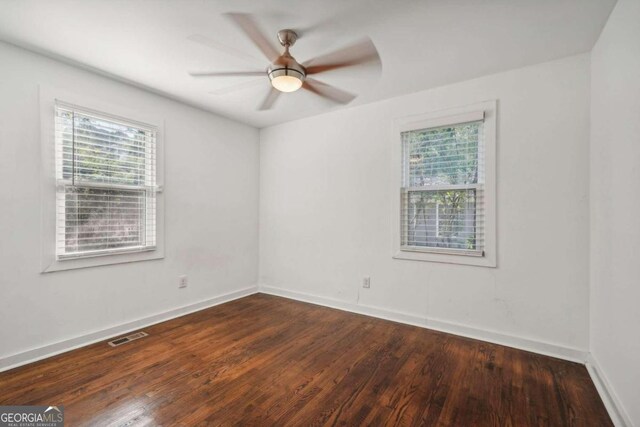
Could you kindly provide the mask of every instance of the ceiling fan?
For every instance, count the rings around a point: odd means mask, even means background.
[[[346,104],[352,101],[356,95],[328,84],[319,81],[309,76],[332,70],[364,64],[380,65],[380,58],[372,41],[368,38],[325,55],[300,63],[291,55],[289,50],[300,37],[296,31],[289,29],[280,30],[277,34],[278,40],[284,48],[284,52],[280,53],[263,34],[251,16],[247,14],[229,13],[231,19],[259,49],[270,63],[266,70],[244,71],[234,71],[190,72],[192,77],[268,76],[271,86],[270,91],[258,109],[267,110],[271,108],[282,92],[294,92],[301,88],[337,103]]]

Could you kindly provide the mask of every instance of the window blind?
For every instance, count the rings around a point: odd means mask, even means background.
[[[483,117],[481,113],[470,116],[476,120],[440,126],[401,132],[403,159],[401,201],[401,249],[407,250],[452,253],[482,256],[484,246],[484,205],[483,188],[484,178]]]
[[[56,197],[56,255],[58,259],[155,249],[156,240],[156,131],[154,127],[65,104],[57,101],[55,109]]]

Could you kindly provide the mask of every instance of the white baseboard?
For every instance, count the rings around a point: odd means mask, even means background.
[[[230,301],[244,297],[258,292],[258,286],[252,286],[247,288],[225,294],[202,301],[132,321],[119,325],[37,348],[32,349],[8,356],[0,358],[0,372],[8,370],[62,353],[98,342],[155,324],[175,318]]]
[[[606,377],[598,362],[592,354],[589,354],[586,364],[586,367],[605,406],[613,422],[616,427],[631,427],[634,425],[625,410]]]
[[[260,285],[260,292],[347,311],[430,329],[520,349],[583,364],[587,363],[588,351],[509,335],[494,331],[480,329],[454,323],[376,307],[348,302],[340,300],[304,293],[292,291],[270,286]]]

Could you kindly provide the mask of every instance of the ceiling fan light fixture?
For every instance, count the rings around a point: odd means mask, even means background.
[[[278,68],[270,71],[268,75],[272,85],[276,89],[282,92],[294,92],[301,88],[305,77],[304,74],[296,70],[289,68]]]

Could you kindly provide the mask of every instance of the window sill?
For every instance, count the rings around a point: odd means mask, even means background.
[[[451,249],[435,247],[409,246],[402,246],[400,251],[405,252],[410,252],[425,253],[429,254],[433,253],[460,256],[483,257],[485,251],[477,250]]]
[[[83,259],[106,256],[113,255],[128,255],[134,253],[154,251],[157,249],[156,246],[138,246],[134,247],[130,247],[125,249],[121,248],[115,249],[98,250],[94,251],[87,251],[80,253],[75,253],[67,255],[58,255],[58,261],[64,261],[76,259]]]
[[[154,250],[138,251],[134,252],[124,253],[104,254],[99,256],[79,257],[72,257],[54,261],[50,264],[44,267],[42,271],[44,273],[93,267],[127,263],[144,261],[162,259],[164,258],[164,251],[156,249]]]
[[[403,260],[418,261],[443,263],[465,265],[496,268],[496,258],[485,255],[477,255],[462,253],[453,254],[449,252],[434,251],[402,249],[395,252],[392,259]]]

